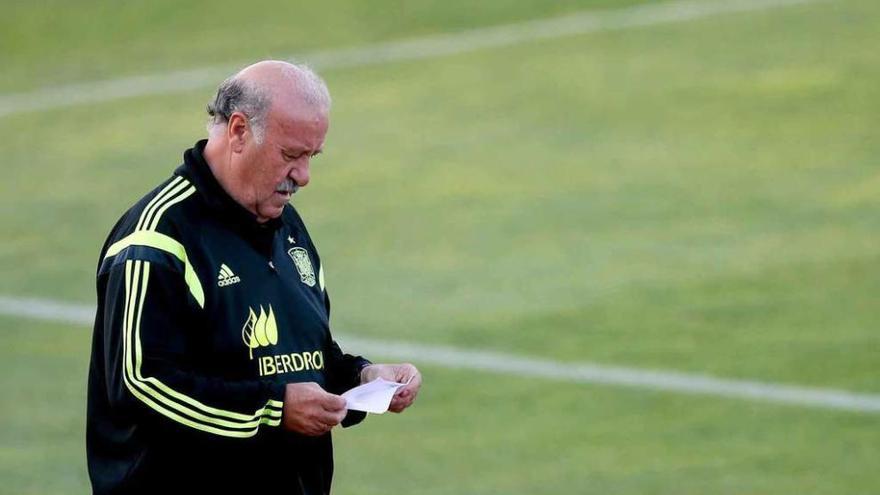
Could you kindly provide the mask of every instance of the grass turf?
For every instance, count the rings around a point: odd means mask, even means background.
[[[323,253],[337,328],[360,335],[487,348],[570,361],[588,360],[876,392],[878,257],[877,122],[876,3],[861,0],[722,16],[688,23],[573,37],[431,60],[326,72],[335,102],[326,155],[313,162],[313,183],[295,199]],[[879,485],[876,417],[431,370],[419,407],[399,418],[373,418],[368,426],[340,434],[338,492],[390,490],[442,493],[523,493],[591,490],[614,493],[788,493],[865,492]],[[125,207],[176,167],[182,150],[203,135],[201,109],[211,90],[151,97],[3,118],[0,132],[13,138],[4,151],[0,292],[92,302],[94,265],[104,235]],[[327,8],[330,25],[360,28],[294,31],[284,41],[271,33],[284,27],[283,16],[221,57],[190,40],[215,34],[215,24],[194,22],[200,11],[153,6],[155,16],[125,18],[129,24],[155,27],[126,37],[112,30],[61,51],[53,37],[10,50],[2,89],[19,90],[51,83],[232,60],[498,23],[556,13],[538,5],[499,4],[481,8],[482,16],[462,16],[443,3],[417,9],[413,23],[367,22],[370,15]],[[3,318],[1,369],[9,395],[1,414],[8,425],[0,467],[11,493],[68,493],[83,477],[82,418],[88,331]],[[42,21],[75,32],[89,25],[60,9]],[[95,72],[82,71],[85,58],[96,60]],[[260,24],[266,19],[254,13],[242,22]],[[527,400],[540,392],[540,408]],[[558,12],[588,5],[567,3]],[[118,21],[110,11],[97,19]]]

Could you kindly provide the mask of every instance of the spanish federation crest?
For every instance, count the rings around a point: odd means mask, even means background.
[[[301,281],[312,288],[316,282],[316,276],[309,256],[307,250],[301,247],[294,247],[287,251],[294,263],[300,276]]]

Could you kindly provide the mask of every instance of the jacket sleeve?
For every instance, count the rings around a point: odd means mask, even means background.
[[[119,253],[108,269],[104,305],[104,354],[108,395],[112,406],[120,411],[135,414],[161,428],[182,428],[215,436],[234,438],[251,438],[267,426],[276,427],[281,423],[284,385],[260,380],[229,380],[200,373],[192,364],[193,327],[194,303],[182,272],[166,259],[153,251]]]
[[[328,392],[339,394],[360,385],[360,373],[363,367],[373,363],[362,357],[344,353],[328,331],[327,355],[326,359],[328,380],[327,387]],[[361,422],[366,416],[366,412],[356,411],[349,411],[342,423],[343,427],[353,426]],[[324,292],[324,298],[326,310],[329,317],[330,307],[329,297],[323,285],[323,266],[321,272],[321,285]]]
[[[371,363],[367,360],[359,356],[354,356],[343,353],[336,342],[331,339],[327,362],[328,362],[328,373],[330,378],[328,382],[328,391],[336,394],[340,394],[350,389],[360,385],[360,370]],[[366,416],[366,412],[356,411],[349,411],[341,423],[343,427],[347,427],[355,425],[361,422]]]

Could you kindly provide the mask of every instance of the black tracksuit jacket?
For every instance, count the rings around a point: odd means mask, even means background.
[[[325,290],[322,263],[299,215],[290,204],[280,217],[261,224],[222,189],[202,156],[205,140],[184,153],[184,162],[169,179],[136,203],[116,224],[102,249],[97,275],[97,308],[88,383],[87,452],[89,474],[95,494],[168,493],[221,493],[328,494],[333,470],[331,435],[308,437],[284,430],[280,425],[285,383],[314,381],[330,392],[339,393],[359,384],[359,370],[370,362],[341,352],[329,330],[329,299]],[[363,413],[349,412],[344,426],[362,421]]]

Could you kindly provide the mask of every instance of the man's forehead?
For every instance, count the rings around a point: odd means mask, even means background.
[[[316,103],[296,88],[288,88],[284,91],[275,91],[271,100],[271,112],[278,114],[279,118],[290,120],[303,119],[307,120],[322,117],[326,118],[327,114],[327,109]]]
[[[329,125],[327,112],[318,108],[281,108],[273,108],[271,115],[272,125],[277,129],[281,146],[305,146],[311,148],[319,148],[322,144]]]

